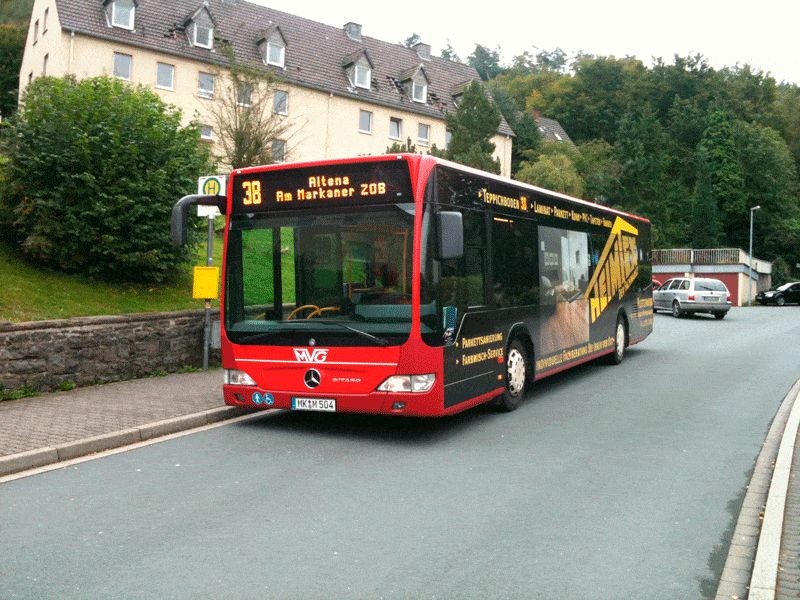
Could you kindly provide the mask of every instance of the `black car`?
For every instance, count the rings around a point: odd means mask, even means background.
[[[776,287],[769,291],[763,292],[759,292],[756,296],[755,300],[761,304],[774,304],[781,306],[787,303],[800,303],[800,282],[791,282]]]

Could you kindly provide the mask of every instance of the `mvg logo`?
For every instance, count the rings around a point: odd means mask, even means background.
[[[300,362],[314,363],[315,362],[321,362],[325,361],[327,357],[328,349],[321,349],[317,348],[312,350],[305,348],[294,348],[293,350],[297,360]]]

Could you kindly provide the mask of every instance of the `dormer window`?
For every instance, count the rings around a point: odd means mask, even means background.
[[[187,20],[185,24],[187,35],[191,44],[197,47],[211,49],[213,48],[214,34],[214,23],[206,7],[204,6],[199,9]]]
[[[279,27],[275,25],[260,33],[256,42],[263,61],[267,65],[285,68],[285,55],[287,43]]]
[[[213,44],[213,27],[210,26],[204,23],[196,23],[194,26],[193,45],[205,48],[211,48]]]
[[[361,50],[344,58],[343,65],[352,87],[356,88],[371,89],[373,64],[365,50]]]
[[[420,66],[408,70],[401,74],[399,80],[403,85],[406,92],[411,98],[415,102],[424,104],[427,103],[427,94],[428,80],[424,68],[421,64]]]
[[[135,19],[135,11],[137,4],[136,0],[107,0],[105,4],[106,17],[109,26],[132,30],[134,29]]]
[[[424,103],[427,101],[427,83],[414,81],[412,87],[412,98],[415,102]]]
[[[354,82],[355,86],[366,89],[370,89],[371,85],[371,68],[367,65],[355,64],[355,73]]]

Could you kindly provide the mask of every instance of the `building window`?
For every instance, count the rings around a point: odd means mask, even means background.
[[[420,124],[418,128],[418,143],[421,145],[428,146],[430,141],[430,126],[425,124]]]
[[[252,85],[247,83],[241,83],[238,89],[237,94],[237,105],[247,107],[251,106]]]
[[[372,134],[372,119],[373,115],[371,111],[360,110],[359,121],[359,132],[368,134]]]
[[[366,89],[370,89],[371,85],[371,70],[368,66],[356,64],[355,67],[355,86]]]
[[[285,161],[286,149],[284,141],[280,140],[272,140],[272,156],[274,162],[281,162]]]
[[[213,127],[205,125],[201,125],[201,139],[206,140],[213,140]]]
[[[132,71],[132,56],[125,54],[114,52],[114,77],[126,80],[130,80]]]
[[[402,120],[398,118],[390,118],[390,128],[389,137],[392,139],[400,140],[402,135]]]
[[[134,0],[113,0],[111,3],[111,26],[134,30],[135,4]]]
[[[171,90],[174,89],[174,65],[158,62],[157,65],[157,87]]]
[[[48,26],[49,8],[46,8],[44,12],[43,20],[42,25],[42,32],[43,34],[47,32]]]
[[[274,100],[273,111],[277,114],[284,115],[288,115],[288,92],[279,90],[276,90],[274,94]]]
[[[36,20],[34,26],[33,39],[33,43],[36,44],[38,40],[39,30],[39,20]]]
[[[198,78],[198,96],[205,98],[214,98],[214,88],[215,76],[212,74],[200,72]]]
[[[267,64],[280,67],[284,67],[285,55],[285,46],[279,43],[271,41],[267,43]]]
[[[416,102],[425,103],[427,99],[427,84],[423,82],[418,82],[414,81],[412,88],[412,99]]]
[[[193,44],[196,46],[211,49],[213,44],[213,27],[210,23],[200,22],[195,22],[193,28]]]
[[[49,54],[45,54],[44,58],[43,59],[43,70],[42,75],[45,76],[47,75],[47,65],[48,67]]]

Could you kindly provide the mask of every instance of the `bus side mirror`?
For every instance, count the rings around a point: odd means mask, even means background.
[[[438,233],[439,237],[438,242],[439,260],[453,259],[462,257],[464,253],[463,244],[463,226],[462,213],[455,211],[444,211],[437,213],[438,223]]]
[[[173,207],[172,211],[171,228],[172,244],[176,247],[183,247],[188,241],[188,218],[190,208],[197,205],[216,206],[219,210],[221,214],[226,214],[227,208],[227,199],[225,196],[211,195],[187,195],[179,200]]]

